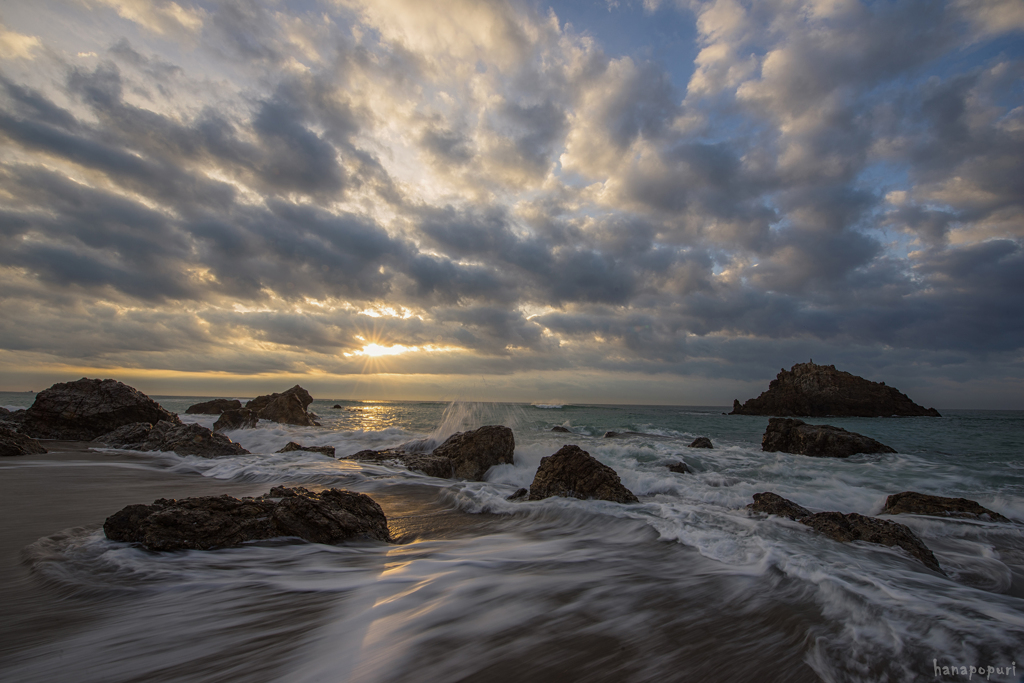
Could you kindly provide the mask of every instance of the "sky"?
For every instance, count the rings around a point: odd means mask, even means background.
[[[0,4],[0,390],[35,390],[80,377],[113,377],[153,394],[248,395],[303,384],[317,397],[724,405],[758,395],[779,370],[809,359],[895,386],[926,407],[1024,409],[1024,3],[1020,0],[709,0],[470,1],[374,0],[35,0]]]

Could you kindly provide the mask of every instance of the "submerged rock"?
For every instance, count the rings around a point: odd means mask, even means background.
[[[294,442],[290,442],[276,453],[283,453],[301,450],[318,453],[332,457],[335,457],[335,447],[331,446],[304,446]]]
[[[229,410],[236,410],[242,408],[241,402],[236,399],[215,399],[208,401],[192,405],[185,410],[186,414],[214,414],[219,415]]]
[[[31,407],[27,410],[21,431],[38,439],[90,440],[125,425],[141,422],[156,423],[162,421],[179,424],[179,418],[139,391],[118,381],[83,378],[74,382],[58,383],[39,393]]]
[[[224,435],[214,432],[198,424],[176,424],[161,420],[155,426],[148,423],[138,423],[126,425],[95,439],[94,442],[103,444],[111,448],[141,451],[172,451],[180,455],[195,455],[205,457],[212,457],[249,454],[247,450]]]
[[[887,497],[882,514],[912,514],[934,516],[983,519],[987,516],[991,521],[1009,522],[1007,518],[982,506],[973,500],[962,498],[953,498],[930,495],[909,491],[905,491]]]
[[[762,450],[768,452],[784,452],[819,457],[846,457],[858,453],[896,453],[894,449],[868,437],[829,425],[812,425],[796,419],[780,418],[771,418],[762,439]]]
[[[332,406],[332,409],[342,409],[342,406],[339,404],[334,404],[336,405]]]
[[[213,431],[218,432],[225,430],[242,429],[251,429],[257,426],[259,419],[255,411],[245,408],[240,408],[233,410],[228,410],[222,413],[213,426]]]
[[[841,542],[862,541],[889,546],[897,546],[905,550],[927,567],[940,573],[944,573],[930,549],[906,526],[889,520],[883,520],[854,513],[827,512],[813,513],[789,500],[770,492],[753,495],[755,502],[747,506],[752,511],[786,517],[812,528],[828,537]]]
[[[36,440],[6,427],[0,425],[0,456],[16,456],[34,454],[42,454],[48,451]]]
[[[505,499],[509,501],[523,500],[527,499],[529,495],[529,489],[525,488],[519,488],[512,494]]]
[[[273,487],[264,497],[238,499],[225,495],[178,499],[159,499],[151,505],[129,505],[106,519],[103,528],[108,538],[115,541],[138,543],[151,550],[162,551],[192,549],[206,550],[236,546],[249,541],[292,536],[316,543],[334,544],[353,539],[390,540],[386,518],[380,506],[369,496],[340,489],[328,489],[315,494],[304,488]]]
[[[714,447],[712,441],[707,437],[699,437],[689,444],[688,448],[694,448],[713,449]]]
[[[876,417],[899,416],[941,416],[934,408],[925,408],[915,403],[897,389],[859,377],[847,372],[837,370],[834,365],[822,366],[811,363],[795,364],[790,371],[782,369],[767,391],[741,405],[738,400],[734,401],[732,414],[811,417],[844,416]]]
[[[637,437],[643,437],[653,439],[664,439],[669,438],[662,435],[630,431],[621,432],[607,431],[603,436],[603,438],[614,438]]]
[[[668,465],[668,470],[675,473],[686,474],[692,473],[692,470],[688,467],[686,463],[680,461]]]
[[[530,487],[529,500],[539,500],[553,496],[572,497],[582,499],[597,499],[623,503],[638,503],[637,497],[623,485],[617,473],[611,468],[595,459],[587,452],[575,445],[566,445],[554,454],[543,458]]]
[[[430,453],[411,452],[398,449],[388,449],[379,451],[367,450],[357,452],[347,457],[356,460],[391,465],[401,465],[434,477],[480,480],[492,466],[500,464],[512,464],[515,445],[512,430],[505,426],[491,425],[453,435]]]
[[[563,426],[558,425],[553,427],[550,431],[552,432],[565,433],[571,433],[571,430]]]

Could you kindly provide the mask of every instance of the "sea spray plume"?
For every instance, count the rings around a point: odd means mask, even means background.
[[[485,425],[503,425],[516,430],[528,419],[523,406],[516,404],[462,401],[456,400],[449,403],[444,410],[437,426],[426,438],[409,441],[399,446],[399,450],[410,452],[430,452],[455,433],[472,430]]]

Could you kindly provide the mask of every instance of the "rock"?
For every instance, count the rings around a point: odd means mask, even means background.
[[[913,514],[933,516],[984,519],[986,515],[991,521],[1010,522],[1007,518],[982,506],[976,502],[965,498],[953,498],[930,495],[909,491],[905,491],[887,497],[882,514]]]
[[[770,384],[767,391],[741,405],[738,400],[734,401],[732,414],[813,417],[838,416],[881,417],[894,416],[941,416],[934,408],[925,408],[915,403],[897,389],[837,370],[834,365],[822,366],[811,363],[795,364],[790,371],[782,370]]]
[[[0,408],[4,412],[0,412],[0,423],[5,423],[9,425],[20,425],[25,422],[27,415],[27,409],[22,409],[11,411]]]
[[[162,421],[153,426],[148,423],[137,423],[123,426],[93,440],[112,448],[141,451],[172,451],[180,455],[193,455],[209,457],[249,454],[247,450],[224,435],[214,432],[198,424],[177,424]]]
[[[783,452],[820,457],[846,457],[858,453],[895,453],[895,450],[871,438],[836,427],[825,425],[810,425],[800,420],[783,418],[771,418],[762,439],[762,450],[768,452]]]
[[[37,395],[34,404],[26,411],[23,432],[36,438],[72,440],[91,440],[125,425],[141,422],[156,423],[160,421],[179,423],[177,415],[170,413],[140,391],[112,379],[103,380],[83,378],[74,382],[55,384]]]
[[[473,430],[452,435],[433,451],[433,456],[442,456],[451,459],[454,477],[479,481],[492,466],[503,464],[512,464],[515,445],[513,433],[510,428],[499,425],[489,425]]]
[[[255,411],[245,408],[224,411],[213,426],[213,431],[218,432],[225,430],[242,429],[250,429],[256,427],[259,419]]]
[[[4,426],[0,426],[0,456],[13,456],[48,453],[47,451],[39,442],[34,439],[14,431]]]
[[[529,489],[525,488],[519,488],[512,494],[505,499],[509,501],[514,501],[518,500],[527,499],[529,494]]]
[[[313,400],[310,394],[299,385],[295,386],[280,394],[276,393],[259,396],[247,402],[245,407],[258,413],[279,397],[287,395],[293,395],[299,399],[303,411],[306,410]]]
[[[653,434],[631,431],[621,432],[609,431],[604,434],[603,438],[614,438],[637,437],[642,437],[650,439],[664,439],[669,438],[662,435]]]
[[[185,410],[186,414],[215,414],[219,415],[226,411],[241,409],[242,405],[239,400],[219,399],[209,401],[192,405]]]
[[[575,445],[566,445],[554,454],[543,458],[530,487],[529,500],[539,500],[554,496],[572,497],[582,499],[597,499],[623,503],[638,503],[637,497],[622,484],[619,477],[615,471]]]
[[[318,453],[332,457],[335,457],[335,447],[331,446],[303,446],[294,442],[290,442],[276,453],[283,453],[301,450]]]
[[[349,459],[391,466],[398,465],[432,476],[442,478],[450,478],[454,476],[454,470],[452,462],[448,457],[419,453],[411,453],[396,449],[386,449],[381,451],[365,450],[349,455]]]
[[[336,544],[344,541],[363,538],[390,541],[386,518],[379,505],[368,496],[339,489],[329,489],[316,493],[300,488],[275,487],[267,494],[258,498],[237,499],[226,495],[179,499],[159,499],[151,505],[130,505],[106,519],[103,528],[108,538],[115,541],[138,543],[151,550],[161,551],[193,549],[206,550],[236,546],[246,542],[280,537],[295,536],[314,543]]]
[[[688,448],[695,448],[712,449],[714,448],[713,444],[709,438],[705,437],[699,437],[689,444]]]
[[[771,492],[765,492],[753,495],[754,502],[746,507],[752,511],[766,514],[770,514],[797,520],[812,516],[810,511],[783,497]]]
[[[555,426],[549,431],[553,432],[564,433],[571,433],[571,430],[563,426]]]
[[[305,411],[299,398],[295,395],[285,394],[273,400],[258,412],[259,418],[285,424],[301,426],[318,426],[317,422]]]
[[[806,509],[774,493],[766,492],[753,495],[755,502],[747,507],[753,511],[787,517],[812,528],[828,537],[841,542],[862,541],[889,546],[897,546],[905,550],[928,567],[940,573],[944,573],[933,554],[921,540],[906,526],[895,522],[869,517],[855,513],[825,512],[813,514]]]
[[[332,409],[338,409],[338,410],[342,409],[342,406],[339,404],[334,404],[336,405],[332,406]]]
[[[677,473],[684,474],[692,473],[692,470],[682,461],[674,463],[668,465],[669,471]]]

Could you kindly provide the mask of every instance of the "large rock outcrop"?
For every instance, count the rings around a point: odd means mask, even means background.
[[[514,436],[510,428],[498,425],[489,425],[473,430],[452,435],[430,453],[409,452],[401,449],[367,450],[357,452],[347,457],[356,460],[391,465],[397,464],[439,478],[461,478],[480,481],[492,466],[502,464],[512,464],[515,445]]]
[[[275,487],[267,494],[258,498],[237,499],[226,495],[179,499],[159,499],[151,505],[130,505],[106,519],[103,528],[108,538],[115,541],[138,543],[151,550],[162,551],[193,549],[206,550],[236,546],[249,541],[292,536],[316,543],[335,544],[354,539],[390,540],[386,518],[380,506],[369,496],[340,489],[329,489],[316,493],[300,488]]]
[[[944,573],[930,549],[906,526],[889,520],[883,520],[854,513],[826,512],[814,513],[774,493],[766,492],[753,495],[754,502],[746,507],[752,511],[786,517],[810,527],[832,539],[842,542],[861,541],[902,548],[929,568],[940,573]]]
[[[298,384],[291,388],[284,392],[258,396],[245,404],[245,408],[253,411],[259,419],[264,419],[280,423],[301,426],[321,426],[307,411],[308,407],[314,400],[309,393]]]
[[[553,455],[542,458],[529,491],[529,500],[539,500],[553,496],[572,497],[582,499],[597,499],[623,503],[636,503],[639,499],[622,484],[618,475],[613,469],[602,463],[576,445],[565,445]]]
[[[768,452],[784,452],[819,457],[835,457],[842,458],[858,453],[895,453],[894,449],[871,438],[830,425],[812,425],[796,419],[784,418],[771,418],[762,439],[762,450]]]
[[[925,408],[915,403],[897,389],[859,377],[847,372],[837,370],[834,365],[822,366],[810,362],[794,365],[790,371],[782,369],[767,391],[741,405],[737,399],[730,414],[811,417],[841,416],[876,417],[899,416],[941,416],[934,408]]]
[[[83,378],[77,381],[56,384],[38,394],[32,406],[27,410],[21,431],[33,437],[42,439],[91,440],[125,425],[142,422],[155,423],[162,421],[180,423],[179,419],[140,391],[112,379],[103,380]]]
[[[229,410],[236,410],[242,408],[241,402],[236,399],[214,399],[209,401],[192,405],[185,410],[186,414],[200,414],[219,415]]]
[[[93,441],[112,448],[141,451],[172,451],[180,455],[195,455],[205,457],[213,457],[248,454],[247,450],[224,435],[212,431],[198,424],[178,424],[162,421],[154,425],[147,423],[137,423],[123,426],[97,438]]]
[[[0,426],[0,456],[15,456],[46,453],[47,451],[39,442],[34,439],[14,431],[4,426]]]
[[[251,429],[257,426],[259,419],[256,412],[246,408],[239,408],[241,409],[229,410],[222,413],[213,426],[213,431],[218,432],[225,430],[242,429]]]
[[[905,491],[887,497],[882,514],[912,514],[945,517],[988,519],[992,521],[1009,522],[1007,518],[982,506],[971,499],[943,497],[919,493],[911,491]]]

